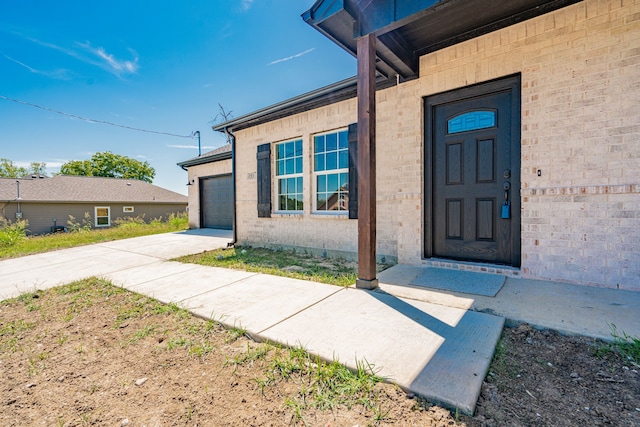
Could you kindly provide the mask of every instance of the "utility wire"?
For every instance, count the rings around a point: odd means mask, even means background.
[[[80,120],[86,121],[92,123],[98,123],[127,129],[137,131],[156,134],[164,135],[181,138],[187,138],[191,139],[195,138],[195,134],[185,135],[181,135],[170,133],[137,128],[106,121],[87,118],[68,113],[20,100],[14,99],[1,95],[0,94],[0,99],[3,99],[17,103],[33,107],[52,112],[65,116]]]

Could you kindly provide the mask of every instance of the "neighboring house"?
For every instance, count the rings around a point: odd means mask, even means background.
[[[230,132],[235,137],[236,237],[239,244],[303,247],[320,251],[358,254],[359,264],[382,256],[412,265],[431,265],[640,291],[640,0],[393,1],[319,0],[302,17],[312,26],[358,58],[358,95],[355,77],[214,126],[213,130]],[[364,277],[371,268],[360,266],[359,277],[375,286],[375,275]],[[373,77],[377,76],[377,90],[371,90]]]
[[[188,172],[189,228],[209,228],[232,229],[234,207],[233,196],[232,160],[231,143],[186,161],[177,164]]]
[[[93,227],[110,227],[117,218],[142,217],[147,221],[161,217],[165,219],[171,214],[184,213],[187,207],[187,197],[160,187],[138,180],[96,177],[68,176],[57,176],[49,177],[35,176],[31,178],[0,178],[0,214],[11,221],[20,218],[28,220],[28,229],[31,234],[51,233],[55,227],[66,227],[71,214],[80,225],[85,218],[85,213],[89,214]]]

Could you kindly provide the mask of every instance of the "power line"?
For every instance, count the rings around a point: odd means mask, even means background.
[[[150,130],[123,125],[107,121],[87,118],[73,114],[68,113],[20,100],[15,99],[0,95],[0,99],[3,99],[17,103],[29,106],[56,113],[65,116],[80,120],[86,121],[92,123],[99,123],[131,130],[143,132],[163,135],[181,138],[187,138],[192,139],[196,136],[194,134],[186,135],[181,135],[170,133]]]

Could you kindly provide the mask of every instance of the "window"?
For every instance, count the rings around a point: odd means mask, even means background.
[[[132,206],[124,206],[123,208],[123,212],[126,213],[133,213],[134,211],[134,207]]]
[[[277,181],[276,185],[277,197],[277,210],[282,211],[303,211],[303,175],[302,139],[297,140],[289,141],[276,144],[276,174]]]
[[[345,129],[340,131],[314,136],[314,152],[315,198],[315,208],[316,212],[349,211],[349,163],[348,140],[348,131]]]
[[[95,207],[95,227],[110,227],[110,207]]]
[[[447,125],[448,125],[447,132],[451,134],[489,128],[496,126],[496,111],[473,111],[471,112],[467,112],[456,116],[448,120]]]

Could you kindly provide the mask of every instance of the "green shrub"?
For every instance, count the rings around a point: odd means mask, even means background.
[[[3,217],[0,217],[0,247],[9,247],[15,245],[26,237],[28,222],[27,220],[17,220],[13,223],[9,220]]]
[[[168,219],[167,217],[167,222],[172,229],[178,230],[182,230],[188,228],[188,216],[187,212],[177,213],[178,214],[173,213],[169,214]]]
[[[145,214],[134,217],[117,218],[113,221],[113,225],[118,227],[131,228],[139,227],[146,224],[145,218]]]
[[[85,232],[89,231],[93,228],[93,224],[89,212],[85,212],[84,217],[82,224],[78,221],[76,219],[73,215],[69,215],[69,219],[67,222],[68,230],[71,232]]]

